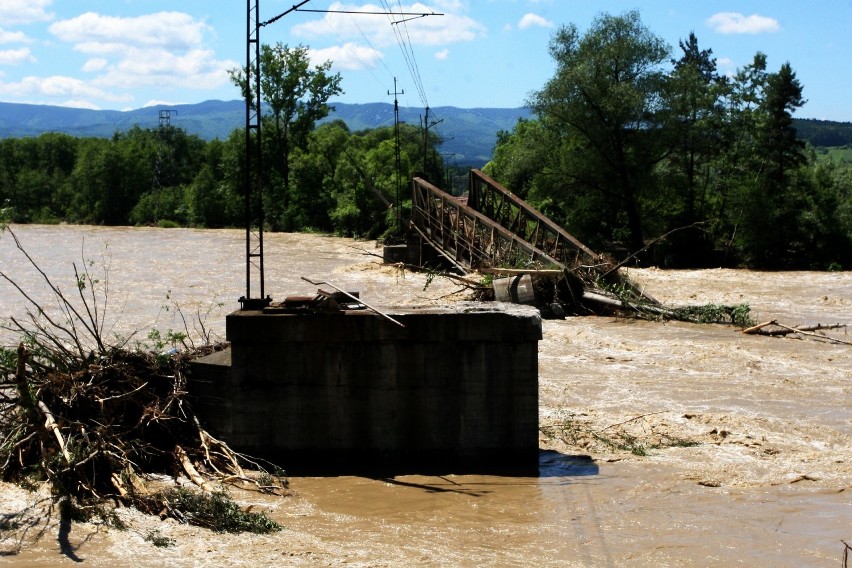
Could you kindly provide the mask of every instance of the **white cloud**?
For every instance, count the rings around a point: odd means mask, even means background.
[[[15,65],[30,62],[34,62],[35,58],[32,54],[29,48],[19,48],[21,49],[7,50],[0,50],[0,65]]]
[[[186,104],[185,102],[179,102],[160,100],[153,99],[148,101],[141,106],[141,108],[146,108],[159,106],[170,107]]]
[[[736,72],[736,63],[731,59],[727,57],[720,57],[716,59],[717,68],[722,75],[729,77],[733,77]]]
[[[118,44],[141,47],[158,47],[173,50],[183,50],[192,48],[201,44],[204,32],[209,27],[204,23],[194,19],[191,15],[180,12],[161,12],[137,17],[125,18],[101,15],[93,12],[88,12],[74,18],[55,22],[49,27],[49,31],[63,41],[91,46],[101,44],[112,46]]]
[[[27,37],[23,32],[11,32],[4,30],[0,27],[0,44],[11,43],[29,43],[30,40]]]
[[[197,89],[209,89],[226,84],[229,80],[227,70],[240,65],[235,61],[215,59],[215,54],[210,50],[197,49],[181,54],[164,50],[138,49],[130,49],[120,61],[109,66],[104,74],[94,80],[97,85],[112,88],[122,88],[129,89],[145,86],[155,86],[160,88],[179,87]]]
[[[379,15],[371,16],[356,16],[349,14],[327,14],[322,18],[294,26],[293,32],[297,37],[312,38],[327,36],[341,37],[345,39],[358,39],[366,37],[369,42],[381,46],[389,46],[398,42],[393,29],[403,32],[403,37],[410,40],[412,45],[443,45],[452,43],[471,41],[486,34],[486,27],[461,13],[462,5],[457,2],[445,2],[440,5],[447,8],[441,10],[444,15],[410,19],[403,24],[392,25],[390,21],[400,21],[411,17]],[[373,4],[345,4],[341,2],[334,2],[327,9],[366,12],[384,12],[384,7]],[[420,2],[409,4],[391,4],[395,12],[406,12],[424,14],[440,12]]]
[[[308,54],[313,64],[320,64],[331,60],[335,69],[346,70],[359,70],[376,67],[382,58],[382,53],[374,48],[363,46],[352,42],[348,42],[341,46],[334,46],[322,49],[310,49]]]
[[[705,21],[705,24],[716,32],[724,34],[746,34],[773,33],[781,30],[780,24],[776,19],[756,14],[748,16],[738,12],[720,12],[712,16]]]
[[[534,27],[551,28],[555,25],[552,22],[534,13],[526,13],[520,20],[517,27],[522,30],[530,29]]]
[[[95,72],[100,71],[106,68],[109,63],[107,59],[101,58],[91,58],[83,65],[82,70],[86,72]]]
[[[450,50],[448,49],[444,49],[435,53],[435,59],[442,61],[446,60],[449,58]]]
[[[53,105],[65,107],[86,109],[91,110],[99,110],[102,108],[97,105],[87,100],[66,100],[68,101],[57,103],[49,103]]]
[[[162,12],[130,18],[115,17],[89,12],[76,17],[54,22],[48,30],[61,41],[73,44],[73,50],[92,56],[82,66],[83,71],[97,74],[87,83],[93,87],[87,97],[104,98],[114,89],[130,91],[139,87],[209,89],[229,84],[228,70],[241,65],[234,60],[218,60],[213,52],[205,47],[204,34],[211,28],[205,23],[183,12]]]
[[[5,25],[19,25],[52,20],[54,15],[46,10],[52,5],[52,0],[0,0],[0,24]]]
[[[431,3],[435,6],[437,12],[441,13],[444,12],[459,12],[465,9],[465,4],[459,0],[435,0]]]
[[[71,77],[61,76],[39,77],[29,76],[16,83],[0,83],[0,94],[18,97],[27,97],[31,99],[42,97],[73,97],[77,99],[96,99],[112,101],[130,100],[128,96],[115,95],[81,80]]]

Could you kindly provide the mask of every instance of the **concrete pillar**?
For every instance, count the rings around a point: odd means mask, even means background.
[[[293,314],[238,311],[227,316],[227,338],[231,343],[230,350],[195,361],[189,391],[204,424],[238,450],[272,460],[290,472],[328,469],[338,473],[379,466],[396,471],[453,471],[490,470],[500,466],[536,467],[538,450],[538,342],[541,338],[541,321],[536,309],[508,304],[461,304],[453,307],[394,310],[388,312],[406,326],[402,328],[366,310],[329,314]]]

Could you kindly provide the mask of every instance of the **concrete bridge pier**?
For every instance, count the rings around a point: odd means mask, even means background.
[[[390,309],[386,311],[405,328],[367,311],[349,311],[332,314],[292,314],[245,310],[228,314],[226,324],[230,349],[198,360],[193,365],[189,386],[191,400],[204,425],[238,451],[268,459],[291,473],[349,473],[364,472],[409,473],[517,470],[538,471],[538,341],[542,338],[539,311],[526,306],[495,304],[464,304],[443,308]]]

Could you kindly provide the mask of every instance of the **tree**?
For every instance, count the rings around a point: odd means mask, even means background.
[[[632,11],[620,16],[602,15],[595,20],[587,33],[581,37],[573,24],[561,27],[551,41],[550,52],[557,65],[556,74],[542,89],[533,95],[529,104],[546,126],[561,137],[561,173],[568,180],[563,189],[569,192],[594,192],[603,196],[622,226],[611,228],[611,237],[617,239],[623,235],[630,249],[639,250],[645,245],[641,206],[643,194],[652,186],[655,165],[664,157],[667,149],[659,137],[665,132],[663,121],[667,118],[663,108],[665,77],[661,67],[669,52],[665,43],[642,25],[638,12]]]
[[[261,99],[269,108],[269,115],[263,122],[264,132],[271,132],[272,166],[283,187],[271,204],[269,212],[275,224],[277,214],[282,228],[289,229],[291,224],[281,214],[287,211],[290,197],[290,180],[289,161],[292,148],[304,148],[309,134],[317,121],[325,117],[334,109],[328,103],[329,98],[342,93],[340,73],[330,74],[332,62],[327,61],[311,69],[307,46],[291,48],[279,42],[275,46],[261,45],[260,62],[260,81]],[[235,69],[230,71],[231,80],[242,90],[243,95],[247,96],[252,85],[246,79],[249,72],[245,69]]]
[[[767,116],[761,132],[762,138],[761,142],[765,151],[768,178],[772,183],[782,187],[786,185],[787,172],[794,170],[806,162],[804,141],[798,140],[796,130],[793,126],[792,113],[805,104],[802,94],[802,86],[796,77],[789,62],[785,62],[777,73],[770,74],[767,78],[762,108]]]
[[[720,215],[742,260],[748,265],[758,267],[790,267],[809,239],[799,234],[799,215],[809,207],[811,189],[799,170],[807,161],[803,142],[797,140],[791,114],[803,104],[802,89],[789,63],[785,63],[777,73],[766,72],[766,56],[758,51],[751,64],[737,72],[728,92],[729,112],[724,133],[726,151],[723,155],[721,177],[724,181],[731,206]]]
[[[690,32],[688,39],[678,42],[682,53],[681,58],[670,60],[674,67],[667,79],[666,98],[670,115],[669,126],[670,153],[659,169],[661,178],[657,196],[661,203],[666,201],[665,214],[668,229],[691,227],[673,234],[660,247],[666,249],[667,260],[685,264],[699,264],[711,254],[714,243],[710,231],[698,229],[698,223],[703,224],[712,217],[716,202],[714,163],[723,149],[719,135],[724,119],[724,108],[721,101],[727,81],[718,75],[712,49],[700,49],[696,35]]]

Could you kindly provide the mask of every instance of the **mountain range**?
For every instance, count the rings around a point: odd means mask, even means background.
[[[148,107],[129,111],[97,110],[0,102],[0,138],[37,136],[46,132],[61,132],[80,137],[108,137],[137,125],[142,128],[158,128],[161,110],[170,110],[170,124],[207,140],[227,138],[233,130],[245,126],[245,106],[242,100],[223,101],[211,100],[202,103],[164,107]],[[447,106],[429,109],[428,124],[443,140],[440,150],[447,165],[482,167],[491,158],[499,131],[511,131],[519,119],[532,117],[528,108],[479,108],[467,109]],[[353,132],[392,125],[394,120],[394,106],[389,103],[354,104],[334,102],[334,112],[323,121],[342,119]],[[818,147],[840,147],[852,144],[852,123],[805,119],[794,119],[799,137]],[[422,125],[427,117],[423,108],[399,107],[400,120],[409,124]]]
[[[130,111],[96,110],[52,106],[9,103],[0,103],[0,138],[37,136],[45,132],[60,132],[79,137],[108,137],[137,125],[143,128],[158,128],[161,110],[170,110],[169,116],[170,124],[207,140],[227,138],[233,130],[245,126],[245,106],[242,100],[223,101],[212,100],[201,103],[166,107],[149,107]],[[428,121],[432,130],[444,139],[440,149],[446,164],[481,167],[491,158],[499,130],[512,130],[519,118],[529,118],[530,110],[523,108],[488,108],[464,109],[453,107],[438,107],[429,110]],[[323,121],[341,119],[354,131],[392,125],[394,121],[394,105],[389,103],[352,104],[335,102],[333,113]],[[424,108],[399,107],[400,120],[408,124],[421,125],[426,117]]]

